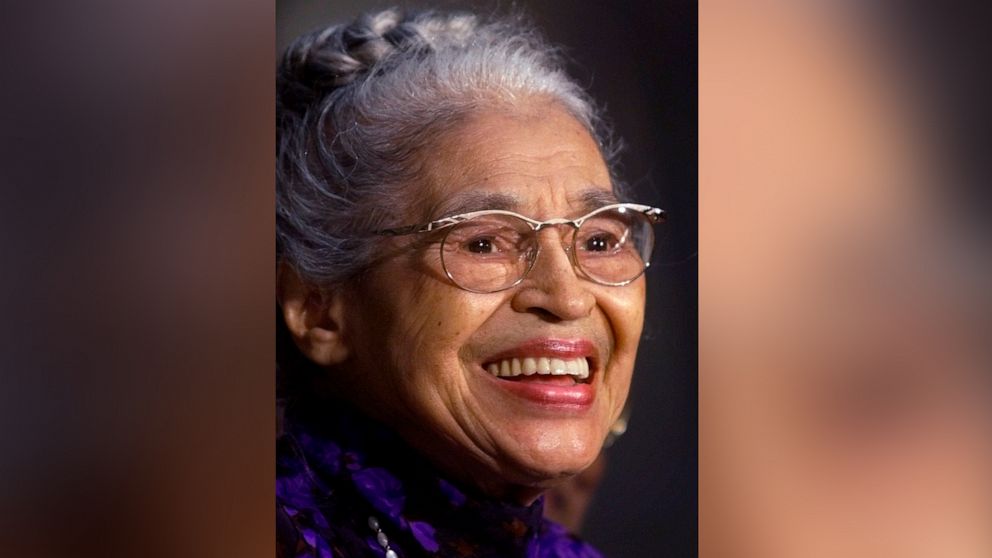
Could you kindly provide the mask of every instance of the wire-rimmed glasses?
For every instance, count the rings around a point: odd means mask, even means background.
[[[639,277],[649,265],[654,243],[653,225],[665,221],[665,211],[650,206],[628,203],[619,203],[601,207],[577,219],[554,219],[541,222],[507,210],[486,210],[460,214],[424,224],[378,231],[378,234],[397,236],[438,231],[445,231],[440,244],[442,266],[447,277],[457,286],[470,292],[491,293],[508,289],[520,283],[534,266],[540,252],[537,233],[545,228],[566,225],[573,230],[571,243],[563,245],[575,270],[579,275],[599,284],[610,286],[625,286]]]

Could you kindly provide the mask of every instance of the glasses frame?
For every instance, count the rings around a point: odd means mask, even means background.
[[[648,218],[651,225],[666,222],[667,215],[664,210],[652,206],[630,203],[617,203],[599,207],[587,214],[575,219],[560,218],[541,221],[533,219],[512,211],[495,209],[475,211],[452,216],[422,224],[379,230],[374,234],[386,236],[402,236],[440,231],[481,216],[492,215],[505,215],[518,218],[528,224],[535,234],[545,228],[567,225],[577,232],[584,222],[601,213],[613,210],[636,212]],[[507,286],[494,290],[478,290],[467,288],[459,283],[451,274],[444,262],[443,247],[441,251],[441,263],[446,276],[459,288],[474,293],[486,294],[504,291],[519,285],[531,271],[540,255],[540,244],[538,243],[526,269],[517,280]],[[650,265],[650,260],[645,261],[643,269],[636,276],[621,282],[608,282],[599,280],[589,276],[576,259],[574,252],[575,235],[573,235],[571,248],[564,247],[574,270],[582,276],[595,283],[607,286],[624,286],[630,284],[643,274]],[[450,231],[441,240],[442,248]]]

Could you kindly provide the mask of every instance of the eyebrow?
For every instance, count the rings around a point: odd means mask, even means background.
[[[599,188],[590,188],[582,191],[578,197],[584,209],[591,211],[603,206],[621,203],[612,190],[607,191]]]
[[[519,197],[510,194],[495,192],[470,191],[440,203],[436,209],[438,215],[433,219],[441,219],[460,214],[492,209],[512,211],[517,209],[522,205]]]
[[[522,210],[524,204],[518,196],[499,192],[491,192],[471,191],[456,196],[439,204],[435,210],[437,216],[433,218],[437,220],[456,215],[485,210],[502,210],[518,212],[527,215]],[[604,206],[620,202],[613,192],[594,187],[590,187],[569,198],[578,203],[584,211],[591,211]]]

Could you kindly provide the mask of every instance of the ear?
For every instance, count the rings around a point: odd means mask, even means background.
[[[279,267],[277,278],[278,287],[277,296],[285,322],[297,346],[307,357],[318,365],[327,366],[342,363],[349,355],[349,349],[345,340],[344,303],[345,294],[339,289],[330,291],[317,288],[304,282],[295,270],[283,262]]]

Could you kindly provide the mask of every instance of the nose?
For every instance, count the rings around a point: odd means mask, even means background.
[[[568,252],[569,249],[555,229],[551,228],[539,234],[541,248],[532,269],[524,280],[516,289],[511,304],[515,311],[523,313],[536,313],[554,321],[564,321],[575,320],[588,316],[595,304],[595,295],[588,289],[591,283],[578,276]]]

